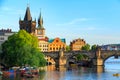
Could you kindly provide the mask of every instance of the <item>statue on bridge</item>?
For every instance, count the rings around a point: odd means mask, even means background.
[[[97,58],[102,58],[101,53],[101,47],[99,46],[97,46],[95,55],[96,55]]]
[[[64,50],[65,49],[61,48],[59,54],[59,66],[64,65],[66,65],[66,61],[67,61],[65,56],[64,55]]]
[[[64,55],[64,49],[62,47],[59,52],[59,57],[63,57]]]

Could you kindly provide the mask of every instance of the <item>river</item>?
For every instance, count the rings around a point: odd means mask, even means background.
[[[120,77],[118,76],[113,76],[113,74],[118,73],[120,73],[120,59],[115,59],[112,57],[110,58],[109,59],[105,61],[105,65],[104,67],[100,66],[99,66],[96,68],[94,68],[80,67],[73,65],[72,64],[72,68],[68,70],[65,70],[67,69],[63,66],[60,66],[59,69],[56,70],[55,66],[53,65],[48,66],[47,65],[46,70],[44,70],[40,71],[40,77],[38,78],[28,78],[14,77],[14,75],[12,76],[7,77],[3,77],[1,76],[0,80],[120,80]]]

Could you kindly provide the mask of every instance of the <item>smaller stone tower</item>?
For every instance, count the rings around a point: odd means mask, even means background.
[[[41,11],[38,19],[38,27],[36,29],[35,34],[37,34],[36,37],[37,35],[38,39],[45,39],[45,28],[43,26],[43,19],[41,15]]]

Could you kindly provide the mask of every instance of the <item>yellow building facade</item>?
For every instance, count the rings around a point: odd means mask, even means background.
[[[81,50],[82,47],[86,45],[86,41],[85,43],[84,39],[77,38],[79,39],[76,39],[71,42],[70,43],[70,50],[74,51]]]
[[[48,48],[48,52],[57,51],[59,51],[62,47],[62,49],[66,50],[66,43],[65,39],[56,38],[54,39],[50,39],[49,42]]]

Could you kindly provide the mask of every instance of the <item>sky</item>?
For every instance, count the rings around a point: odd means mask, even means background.
[[[0,0],[0,29],[5,29],[9,28],[13,30],[11,31],[19,31],[19,18],[21,17],[22,21],[24,18],[25,12],[28,5],[29,5],[31,13],[32,19],[38,19],[41,10],[44,22],[43,24],[46,30],[46,36],[48,36],[50,38],[57,38],[55,37],[65,38],[67,43],[68,44],[75,39],[76,39],[80,38],[85,40],[86,42],[87,43],[91,45],[95,44],[99,45],[112,44],[119,44],[120,42],[120,0]]]

